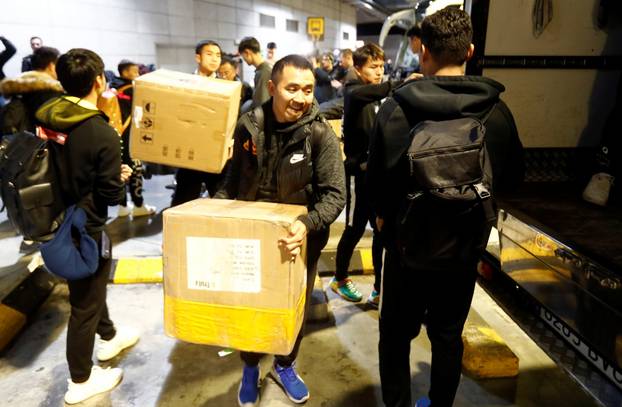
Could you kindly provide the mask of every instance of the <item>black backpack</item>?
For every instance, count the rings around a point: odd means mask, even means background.
[[[52,158],[50,144],[55,142],[42,139],[28,132],[22,132],[5,136],[0,147],[0,192],[9,219],[17,231],[26,239],[40,242],[50,240],[61,223],[66,206],[62,198],[60,181],[58,176],[61,172]]]
[[[476,262],[486,245],[490,231],[496,220],[496,212],[491,192],[492,174],[488,154],[484,143],[485,123],[494,106],[484,119],[464,118],[442,121],[421,121],[410,131],[411,143],[407,151],[409,174],[408,198],[403,204],[398,219],[397,232],[398,244],[403,260],[409,267],[423,269],[454,268],[461,265],[468,266]]]
[[[0,134],[5,135],[15,134],[26,130],[30,128],[31,123],[26,106],[21,97],[17,95],[12,97],[10,102],[4,106],[0,108]]]

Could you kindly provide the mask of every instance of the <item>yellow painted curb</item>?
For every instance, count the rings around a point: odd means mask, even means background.
[[[0,304],[0,350],[4,349],[5,346],[10,343],[13,338],[19,333],[26,323],[27,319],[26,315],[3,304]]]
[[[367,249],[360,249],[359,251],[361,260],[361,264],[363,272],[363,274],[373,274],[374,272],[372,254],[372,252],[370,248],[365,248]]]
[[[118,260],[112,281],[113,283],[118,284],[147,283],[162,283],[163,279],[163,274],[162,257],[145,257],[143,258],[122,258]]]
[[[490,327],[467,324],[464,329],[462,336],[464,347],[464,351],[462,363],[463,371],[469,375],[476,378],[490,378],[513,377],[518,375],[519,367],[519,362],[518,358],[511,350],[499,335]]]

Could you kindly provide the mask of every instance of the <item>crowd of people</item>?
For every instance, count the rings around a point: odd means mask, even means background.
[[[507,167],[520,158],[521,146],[510,110],[500,99],[504,86],[485,77],[465,77],[464,64],[473,54],[471,17],[460,9],[447,8],[425,18],[419,26],[409,32],[413,52],[418,53],[421,71],[402,81],[385,81],[385,51],[371,42],[355,50],[342,50],[337,63],[332,52],[312,57],[293,55],[275,58],[276,44],[270,43],[265,57],[256,38],[243,38],[236,52],[247,65],[255,67],[254,87],[244,82],[232,158],[220,175],[178,168],[172,206],[202,197],[261,201],[305,205],[309,213],[295,221],[279,243],[294,255],[307,242],[307,282],[314,281],[320,254],[328,240],[330,226],[345,207],[347,224],[337,248],[335,276],[329,287],[347,301],[361,301],[363,296],[347,275],[352,254],[368,223],[373,227],[374,288],[367,302],[380,308],[379,360],[383,402],[388,406],[411,406],[410,343],[425,322],[432,345],[432,365],[429,397],[419,398],[416,406],[451,406],[460,380],[462,348],[461,334],[471,302],[476,276],[476,264],[483,244],[475,239],[460,240],[471,231],[463,224],[460,232],[422,228],[423,239],[433,242],[443,262],[420,264],[399,231],[403,210],[415,185],[410,176],[407,152],[412,140],[412,129],[425,121],[478,120],[487,128],[486,137],[496,190],[520,181],[521,175]],[[140,73],[138,63],[126,60],[119,62],[117,79],[107,84],[102,59],[93,51],[75,48],[61,55],[55,48],[43,46],[40,37],[32,38],[33,54],[23,59],[26,72],[16,78],[5,79],[0,85],[3,96],[12,101],[3,109],[2,134],[36,130],[36,125],[67,134],[59,159],[67,168],[64,196],[67,204],[77,204],[87,211],[87,231],[100,246],[100,263],[94,275],[68,284],[71,309],[67,338],[67,361],[71,378],[64,400],[71,405],[116,387],[122,376],[121,368],[101,369],[91,361],[97,333],[100,339],[96,356],[99,361],[111,359],[138,341],[139,334],[130,328],[114,326],[106,308],[106,285],[110,271],[109,241],[104,237],[108,206],[120,205],[118,216],[149,216],[157,210],[142,201],[141,163],[131,159],[126,146],[131,135],[126,124],[131,116],[132,82]],[[196,75],[240,81],[238,57],[224,54],[217,41],[200,41],[195,48]],[[304,403],[311,395],[295,365],[305,330],[304,323],[291,353],[274,358],[273,374],[293,403]],[[261,377],[258,364],[262,354],[241,352],[243,366],[238,398],[240,406],[255,406],[259,402]],[[99,96],[110,87],[115,89],[122,113],[120,130],[109,126],[107,116],[97,108]],[[442,205],[422,205],[426,217],[433,219],[444,216]],[[343,119],[343,139],[337,139],[326,119]],[[479,205],[474,207],[470,225],[482,223]],[[21,104],[21,112],[13,117],[8,106]],[[16,50],[0,36],[8,54]],[[126,194],[127,183],[134,208],[130,209]],[[314,284],[307,284],[307,305]],[[447,245],[458,249],[446,253]],[[346,154],[343,162],[340,141]]]

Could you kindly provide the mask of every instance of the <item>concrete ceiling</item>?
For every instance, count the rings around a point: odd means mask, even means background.
[[[385,18],[395,12],[413,7],[418,7],[423,9],[436,0],[346,0],[346,2],[356,7],[357,11],[357,24],[380,23],[384,22]]]

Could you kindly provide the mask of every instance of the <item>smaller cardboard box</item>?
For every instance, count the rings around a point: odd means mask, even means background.
[[[278,239],[287,236],[289,226],[301,215],[307,213],[304,206],[211,199],[198,199],[164,211],[163,239],[164,303],[165,332],[169,335],[188,342],[221,346],[246,351],[285,355],[291,352],[302,324],[305,305],[306,275],[306,249],[293,262],[287,250],[279,246]]]
[[[155,163],[215,173],[221,172],[227,160],[231,157],[233,146],[233,134],[238,115],[241,86],[240,81],[228,81],[161,69],[137,78],[134,83],[133,106],[133,116],[131,125],[130,154],[133,158]]]

